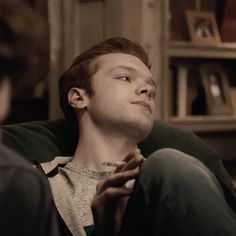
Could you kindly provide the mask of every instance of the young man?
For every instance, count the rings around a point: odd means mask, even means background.
[[[59,83],[61,106],[66,117],[73,122],[77,122],[79,129],[79,141],[73,157],[69,159],[67,164],[51,172],[49,179],[56,205],[63,219],[74,235],[85,235],[83,227],[95,224],[95,232],[97,236],[119,235],[123,236],[138,235],[208,235],[236,235],[236,219],[235,212],[227,205],[219,182],[210,170],[200,162],[192,157],[173,149],[165,149],[155,152],[146,161],[137,148],[137,144],[147,136],[152,128],[155,115],[155,108],[154,99],[156,91],[156,82],[151,73],[147,55],[139,44],[124,38],[111,38],[95,46],[78,56],[70,67],[61,77]],[[61,158],[65,164],[66,159]],[[55,167],[56,161],[54,163],[51,167]],[[94,218],[93,222],[92,211]]]
[[[57,222],[57,214],[47,180],[25,160],[12,151],[0,144],[0,235],[9,236],[40,236],[59,235],[59,230]],[[41,58],[43,62],[48,61],[44,58],[45,47],[42,43],[42,39],[46,32],[42,19],[37,15],[33,11],[24,1],[12,0],[1,0],[0,3],[0,121],[2,122],[6,116],[10,107],[10,101],[13,84],[14,91],[31,88],[33,84],[37,82],[45,71],[42,70]]]

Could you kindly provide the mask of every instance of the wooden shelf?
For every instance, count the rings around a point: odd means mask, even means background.
[[[236,116],[214,116],[208,115],[206,116],[187,116],[186,118],[182,118],[174,117],[169,118],[168,122],[177,126],[196,132],[210,132],[225,131],[229,131],[236,130]]]
[[[223,59],[236,59],[236,43],[222,43],[217,46],[213,46],[195,45],[193,43],[189,42],[170,42],[168,46],[167,53],[168,56],[170,57],[187,58],[185,57],[196,58],[213,58],[218,59],[216,58]]]

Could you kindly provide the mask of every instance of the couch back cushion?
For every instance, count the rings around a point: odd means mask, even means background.
[[[56,156],[69,156],[73,155],[78,139],[78,131],[76,127],[65,120],[48,121],[35,121],[18,124],[4,126],[2,129],[2,140],[4,144],[17,152],[27,159],[42,162],[46,162],[51,160]],[[218,155],[214,151],[195,135],[191,132],[181,129],[159,121],[156,121],[150,134],[139,146],[144,156],[147,156],[156,150],[163,148],[174,148],[193,156],[202,161],[216,176],[222,183],[231,188],[232,184],[230,178],[224,168]]]

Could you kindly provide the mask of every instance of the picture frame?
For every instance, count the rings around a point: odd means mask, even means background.
[[[217,46],[221,41],[216,21],[215,16],[213,12],[200,11],[190,10],[186,10],[186,19],[191,41],[195,44],[198,45],[202,45]]]
[[[205,94],[206,98],[207,108],[209,114],[218,115],[232,115],[233,113],[232,103],[230,95],[230,88],[228,80],[228,78],[224,69],[221,64],[204,64],[200,66],[200,73]]]

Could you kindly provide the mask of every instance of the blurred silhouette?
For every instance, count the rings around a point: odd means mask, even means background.
[[[45,26],[45,21],[37,14],[33,10],[24,0],[0,0],[0,121],[2,122],[6,116],[10,108],[10,104],[11,94],[22,92],[27,94],[38,81],[45,77],[48,69],[48,46],[44,44],[47,34],[47,29]],[[36,170],[25,160],[12,151],[0,144],[0,220],[1,224],[0,231],[0,235],[9,236],[7,235],[27,236],[38,235],[36,236],[55,235],[59,235],[57,212],[55,209],[50,190],[47,180],[41,173]]]

